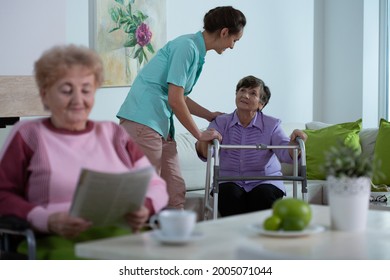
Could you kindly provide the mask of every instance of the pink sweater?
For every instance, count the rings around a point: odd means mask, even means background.
[[[0,215],[15,215],[28,220],[38,231],[47,232],[47,224],[49,215],[55,212],[65,212],[69,211],[70,206],[81,169],[86,168],[98,171],[113,172],[121,172],[150,165],[149,161],[123,128],[112,122],[97,122],[89,121],[85,130],[76,132],[55,128],[48,118],[29,121],[22,121],[16,124],[8,137],[0,154]],[[155,173],[150,183],[146,198],[151,203],[153,212],[157,212],[167,205],[168,197],[165,181]]]

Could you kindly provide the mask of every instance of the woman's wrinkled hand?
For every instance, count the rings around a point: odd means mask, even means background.
[[[306,133],[301,130],[297,129],[295,129],[290,136],[290,140],[291,142],[295,141],[296,138],[299,137],[305,142],[306,141],[308,136],[307,135]]]
[[[126,214],[125,218],[128,224],[134,233],[135,233],[139,232],[142,227],[144,226],[150,215],[150,213],[149,209],[144,206],[140,206],[142,207],[138,210],[131,213]]]
[[[207,120],[210,122],[214,120],[217,116],[225,114],[225,113],[217,111],[215,112],[211,112],[211,113]]]
[[[65,212],[58,212],[50,215],[48,219],[48,228],[51,233],[57,234],[66,238],[72,238],[77,236],[81,233],[88,229],[92,224],[92,223],[81,218],[69,216],[69,214]]]
[[[201,133],[200,138],[197,140],[202,141],[211,141],[215,139],[219,139],[217,140],[222,141],[222,137],[220,133],[216,130],[212,128],[209,128]]]
[[[290,136],[290,144],[292,144],[296,142],[296,138],[299,137],[305,142],[307,139],[308,135],[301,130],[297,129],[295,129]],[[290,148],[289,153],[292,159],[293,157],[293,150],[291,149]],[[301,155],[301,151],[299,150],[298,154]]]

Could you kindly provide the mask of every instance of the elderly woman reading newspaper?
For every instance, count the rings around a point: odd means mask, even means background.
[[[35,64],[35,76],[43,106],[52,113],[49,117],[20,122],[15,125],[0,153],[0,215],[14,215],[27,220],[35,231],[37,236],[38,258],[69,259],[74,257],[73,248],[75,242],[91,239],[139,231],[150,216],[167,206],[168,198],[165,181],[157,175],[154,171],[148,187],[143,205],[138,209],[125,215],[124,220],[129,224],[127,228],[115,226],[108,228],[95,228],[90,221],[69,215],[69,210],[81,170],[85,168],[101,172],[119,173],[151,166],[147,158],[122,127],[110,121],[92,121],[88,119],[94,104],[96,90],[103,82],[103,70],[102,63],[98,55],[89,48],[72,45],[54,47],[44,53]]]

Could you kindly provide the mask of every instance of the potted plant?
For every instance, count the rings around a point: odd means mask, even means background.
[[[373,174],[373,162],[370,158],[363,155],[360,150],[345,145],[341,143],[339,145],[333,146],[325,152],[325,158],[324,167],[325,171],[328,176],[332,176],[337,178],[346,177],[353,178],[366,177],[370,178]]]
[[[371,189],[371,177],[373,173],[374,165],[372,159],[364,156],[360,150],[347,146],[343,143],[339,143],[336,147],[335,145],[325,152],[325,161],[323,166],[324,170],[327,175],[327,191],[330,210],[331,222],[332,228],[336,230],[351,231],[360,231],[366,229],[366,224],[369,205],[369,200]]]

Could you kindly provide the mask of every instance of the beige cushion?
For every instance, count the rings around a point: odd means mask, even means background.
[[[196,139],[189,133],[181,133],[176,135],[175,139],[177,143],[177,147],[179,159],[179,164],[181,169],[182,175],[185,181],[187,190],[196,190],[205,188],[206,168],[206,162],[204,162],[198,158],[195,147]]]
[[[308,180],[307,183],[307,198],[309,203],[314,204],[319,204],[319,205],[323,204],[323,186],[325,185],[325,181],[321,180]],[[285,182],[284,183],[286,187],[286,196],[289,197],[293,197],[293,182],[289,181]],[[302,186],[300,182],[298,182],[297,185],[297,196],[298,198],[302,198]]]
[[[332,124],[322,122],[314,121],[312,122],[306,123],[305,127],[307,128],[305,129],[311,129],[315,130],[320,129],[334,125]]]

